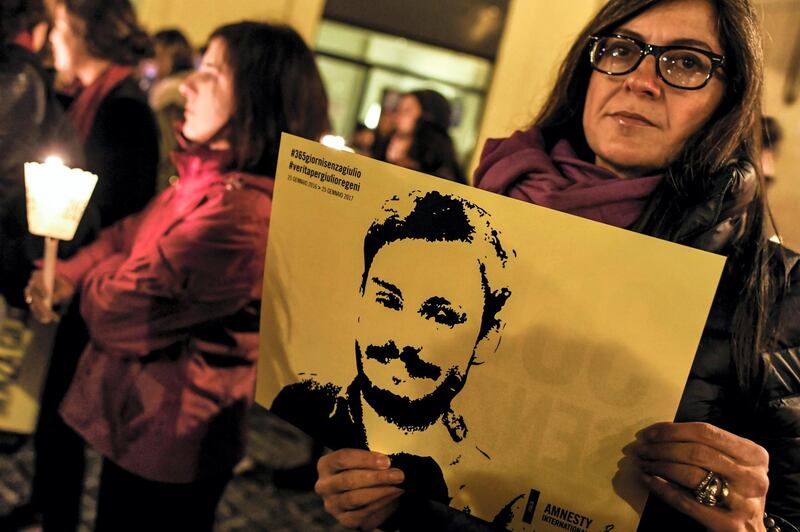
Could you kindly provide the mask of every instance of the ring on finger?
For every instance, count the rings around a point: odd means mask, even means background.
[[[729,494],[729,488],[726,480],[721,476],[714,472],[709,470],[703,480],[697,485],[693,491],[696,500],[705,506],[712,507],[725,504],[725,501]]]

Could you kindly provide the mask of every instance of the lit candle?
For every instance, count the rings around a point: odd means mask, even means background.
[[[320,139],[320,143],[328,147],[342,151],[353,153],[355,151],[346,145],[346,141],[343,137],[334,135],[325,135]]]
[[[25,163],[25,183],[29,233],[45,237],[43,276],[48,296],[46,305],[51,301],[54,282],[58,240],[72,240],[97,182],[97,176],[79,169],[72,169],[65,166],[59,157],[48,157],[44,164],[34,163]]]

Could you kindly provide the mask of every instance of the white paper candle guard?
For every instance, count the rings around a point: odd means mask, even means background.
[[[44,164],[30,162],[25,164],[25,181],[28,217],[28,229],[31,234],[68,241],[74,237],[78,225],[97,182],[98,176],[80,169],[72,169],[65,166],[60,159],[51,156]]]

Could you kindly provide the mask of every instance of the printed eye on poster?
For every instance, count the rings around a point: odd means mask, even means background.
[[[366,448],[388,454],[405,473],[407,488],[513,530],[635,530],[648,493],[623,458],[622,448],[635,439],[636,432],[654,422],[673,420],[725,260],[717,256],[439,179],[284,134],[279,158],[264,281],[257,401],[331,448]]]

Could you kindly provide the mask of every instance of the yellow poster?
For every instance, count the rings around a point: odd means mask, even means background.
[[[406,472],[406,481],[431,497],[490,521],[500,516],[511,530],[635,530],[647,495],[633,473],[617,464],[637,431],[654,422],[673,420],[724,262],[724,258],[518,201],[284,135],[279,158],[265,272],[257,401],[332,447],[360,447],[386,453]]]

